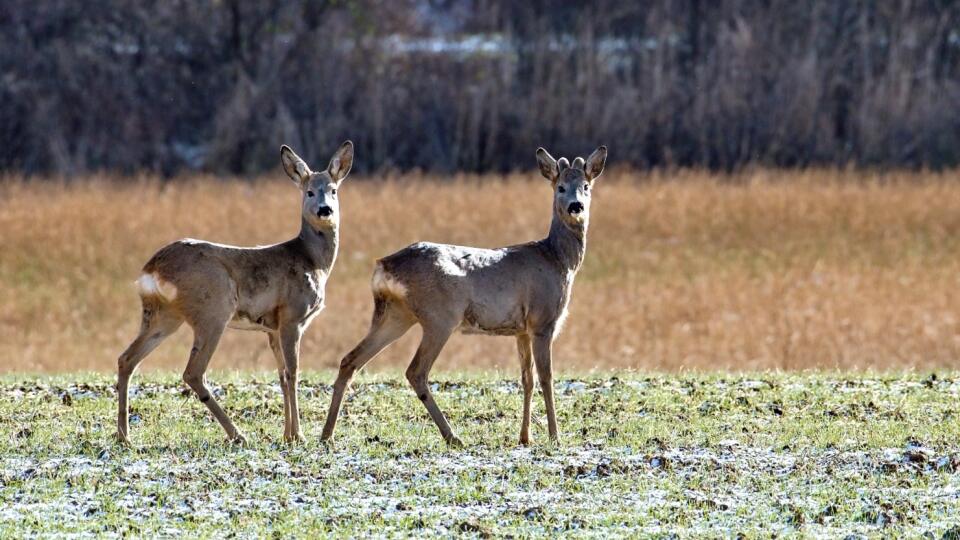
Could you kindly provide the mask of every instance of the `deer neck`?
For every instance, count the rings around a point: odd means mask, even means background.
[[[563,223],[560,217],[554,214],[549,233],[544,242],[547,247],[556,257],[562,267],[568,271],[577,271],[582,263],[585,254],[586,244],[587,223],[583,222],[572,226]]]
[[[310,261],[314,270],[329,271],[332,267],[337,255],[339,239],[338,226],[333,224],[319,229],[315,228],[302,218],[301,229],[298,239],[302,246],[305,254]]]

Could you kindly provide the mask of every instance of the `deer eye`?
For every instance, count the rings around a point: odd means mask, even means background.
[[[337,194],[337,190],[338,189],[334,188],[331,191],[332,196]]]
[[[561,186],[558,187],[558,192],[560,193],[564,193],[566,192],[565,187],[561,185]]]
[[[314,198],[314,192],[308,190],[307,192],[307,196],[312,198],[313,196]]]
[[[586,193],[590,191],[589,185],[587,185],[585,184],[582,189]]]

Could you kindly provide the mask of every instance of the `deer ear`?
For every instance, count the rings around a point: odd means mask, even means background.
[[[607,146],[600,146],[587,158],[584,169],[586,178],[591,182],[600,176],[604,168],[605,162],[607,155]]]
[[[309,180],[311,173],[310,169],[302,159],[287,145],[281,146],[281,162],[285,172],[299,187],[303,186],[305,182]]]
[[[346,140],[340,147],[331,159],[329,164],[327,170],[332,180],[338,183],[345,179],[351,170],[354,156],[354,147],[352,141]]]
[[[538,165],[541,173],[544,177],[552,182],[557,180],[560,171],[558,163],[544,148],[540,147],[536,153]]]

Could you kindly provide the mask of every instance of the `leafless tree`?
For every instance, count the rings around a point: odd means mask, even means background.
[[[253,174],[275,166],[274,147],[287,140],[312,161],[348,135],[357,141],[361,172],[385,168],[498,171],[528,162],[517,150],[544,145],[567,153],[600,140],[618,140],[617,159],[640,167],[699,166],[727,170],[751,163],[779,166],[848,164],[939,168],[960,163],[960,1],[955,0],[811,1],[770,0],[601,2],[473,0],[363,0],[330,2],[309,0],[172,0],[167,2],[7,0],[0,5],[0,170],[66,175],[101,169],[174,173],[187,170]]]

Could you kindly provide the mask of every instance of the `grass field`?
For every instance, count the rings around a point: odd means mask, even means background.
[[[859,171],[747,172],[731,177],[691,171],[640,175],[611,169],[597,183],[586,261],[575,286],[570,317],[554,353],[557,369],[627,368],[656,370],[956,367],[960,351],[960,186],[954,173],[871,173]],[[193,237],[243,245],[273,243],[293,236],[299,226],[299,194],[289,181],[280,174],[249,182],[197,177],[163,185],[149,178],[122,184],[98,176],[68,183],[1,181],[0,189],[0,371],[114,370],[117,357],[137,331],[140,305],[132,283],[153,251],[176,238]],[[365,333],[372,310],[368,281],[374,260],[414,241],[425,240],[485,246],[506,245],[544,236],[550,219],[550,192],[545,182],[532,172],[501,177],[456,176],[451,183],[410,174],[379,181],[350,177],[342,189],[342,251],[328,285],[327,309],[314,321],[303,342],[303,365],[313,369],[333,367]],[[516,369],[515,347],[510,339],[454,337],[438,361],[438,369]],[[274,364],[263,335],[230,330],[213,360],[213,368],[269,369]],[[144,368],[182,369],[190,346],[189,331],[182,330],[145,361]],[[418,340],[416,329],[374,362],[371,369],[405,366]]]
[[[939,376],[792,374],[642,376],[637,374],[563,379],[556,383],[562,443],[548,444],[542,422],[534,422],[534,446],[517,447],[520,393],[514,378],[474,374],[441,376],[435,386],[439,402],[467,445],[463,451],[446,449],[420,403],[398,373],[363,374],[348,402],[332,449],[316,442],[329,397],[330,372],[311,372],[304,377],[302,406],[307,444],[290,448],[282,443],[281,397],[273,374],[214,374],[216,392],[250,440],[246,448],[227,445],[220,427],[174,375],[151,374],[134,381],[131,433],[133,449],[113,444],[115,397],[110,376],[6,377],[0,380],[0,533],[5,538],[40,535],[206,536],[427,535],[461,533],[471,536],[716,537],[824,536],[956,538],[960,531],[959,377],[944,371]],[[538,394],[534,418],[544,418]]]

